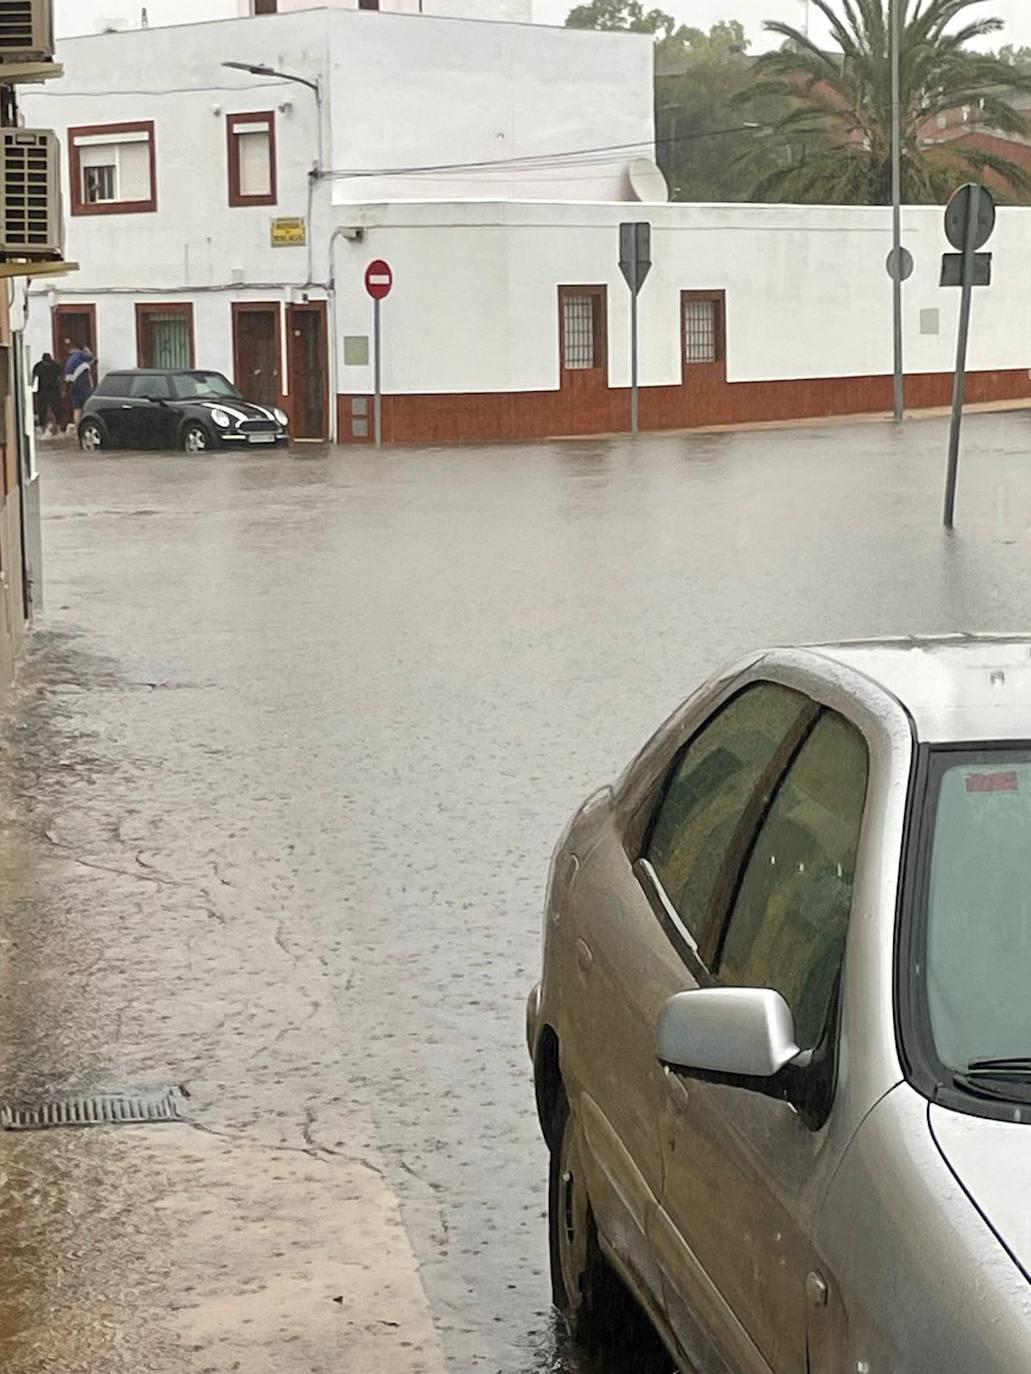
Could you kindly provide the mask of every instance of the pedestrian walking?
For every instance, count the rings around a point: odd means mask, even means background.
[[[95,362],[94,354],[88,346],[74,349],[69,355],[65,365],[64,379],[69,388],[73,414],[73,423],[77,427],[81,419],[82,410],[93,390],[92,368]]]
[[[41,433],[58,434],[60,429],[62,368],[49,352],[45,352],[32,369],[32,382],[35,399],[36,421]]]

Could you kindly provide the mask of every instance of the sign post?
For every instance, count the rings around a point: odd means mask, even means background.
[[[945,215],[945,233],[956,253],[943,255],[941,286],[958,286],[962,290],[944,511],[944,527],[953,529],[961,432],[965,395],[966,370],[973,289],[975,285],[991,285],[991,254],[979,252],[993,232],[996,218],[995,203],[990,191],[981,185],[967,184],[955,192],[947,207]]]
[[[389,295],[393,285],[393,274],[389,264],[378,258],[369,264],[365,273],[365,287],[374,304],[374,444],[378,449],[382,443],[382,364],[381,341],[381,303]]]
[[[639,432],[639,363],[638,340],[638,296],[651,267],[651,224],[647,222],[630,222],[620,224],[620,248],[619,265],[631,293],[631,432],[635,437]]]

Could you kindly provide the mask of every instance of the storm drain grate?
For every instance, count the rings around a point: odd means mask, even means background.
[[[110,1094],[71,1096],[34,1103],[0,1104],[0,1129],[10,1131],[110,1125],[146,1124],[179,1121],[178,1091],[173,1089],[163,1093],[139,1094]]]

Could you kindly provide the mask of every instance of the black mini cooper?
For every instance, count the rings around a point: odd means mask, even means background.
[[[194,454],[221,447],[249,447],[253,445],[286,445],[289,441],[287,415],[280,409],[247,401],[221,373],[203,370],[134,369],[108,372],[85,405],[78,430],[80,448],[89,452],[108,447],[143,449],[179,448]]]

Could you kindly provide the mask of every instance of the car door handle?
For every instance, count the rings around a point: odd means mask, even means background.
[[[666,1065],[664,1071],[666,1080],[667,1098],[670,1111],[674,1117],[683,1118],[689,1116],[691,1107],[691,1097],[688,1089],[682,1078]]]
[[[586,977],[590,974],[593,963],[593,952],[583,939],[577,939],[576,952],[577,962],[580,972]]]
[[[125,410],[129,410],[133,408],[132,404],[126,403],[120,407]]]

